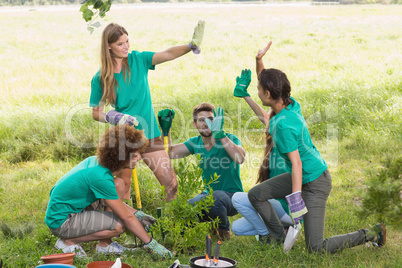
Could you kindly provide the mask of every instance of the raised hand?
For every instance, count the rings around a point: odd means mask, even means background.
[[[215,109],[213,110],[214,114],[214,118],[212,123],[210,119],[206,119],[205,121],[209,129],[211,129],[213,137],[213,138],[218,139],[220,139],[226,137],[226,135],[223,129],[224,120],[223,111],[222,107],[218,107],[217,111],[215,114]]]
[[[262,49],[259,50],[256,56],[256,59],[262,59],[263,57],[269,49],[272,44],[272,41],[269,41],[266,47]]]
[[[199,20],[197,25],[194,30],[193,36],[191,41],[189,44],[190,49],[196,54],[199,54],[201,50],[200,47],[201,46],[204,34],[205,25],[205,21],[201,20]]]
[[[250,95],[247,91],[247,89],[251,81],[251,70],[247,69],[245,69],[241,71],[241,76],[236,78],[236,86],[234,90],[234,96],[237,97],[249,97]]]

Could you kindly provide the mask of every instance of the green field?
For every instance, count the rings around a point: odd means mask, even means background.
[[[328,237],[376,225],[374,216],[362,220],[354,214],[365,191],[365,181],[371,170],[381,168],[386,159],[400,159],[402,155],[402,5],[325,6],[249,4],[135,4],[126,6],[114,4],[102,26],[113,21],[125,26],[130,35],[131,49],[157,51],[189,42],[195,25],[200,18],[206,20],[206,29],[201,54],[197,56],[191,53],[175,61],[159,65],[149,76],[155,111],[172,107],[176,112],[172,133],[173,143],[182,142],[196,134],[191,126],[191,111],[194,106],[205,101],[224,108],[225,114],[224,130],[235,134],[241,139],[248,154],[241,172],[245,192],[253,187],[263,151],[263,133],[262,126],[244,101],[233,97],[236,76],[245,68],[253,70],[253,79],[249,88],[252,97],[258,102],[255,71],[255,54],[272,39],[274,43],[265,58],[265,66],[281,69],[287,74],[292,85],[292,95],[300,102],[314,142],[329,165],[333,181],[333,188],[327,204],[325,236]],[[91,78],[99,68],[100,29],[89,35],[79,12],[79,6],[55,8],[0,8],[0,93],[3,99],[0,111],[0,221],[14,228],[34,226],[33,232],[21,237],[9,237],[0,233],[0,257],[7,267],[34,267],[39,264],[41,256],[58,252],[54,247],[57,238],[51,235],[43,221],[50,189],[58,179],[84,158],[94,154],[96,144],[106,125],[93,121],[88,105]],[[254,237],[234,237],[222,245],[220,255],[237,260],[240,267],[401,267],[402,228],[388,228],[387,245],[380,249],[362,246],[331,255],[307,253],[302,234],[291,253],[284,255],[281,248],[259,247]],[[144,211],[156,215],[156,205],[151,198],[159,189],[159,183],[142,163],[138,170]],[[160,260],[143,251],[122,255],[122,260],[136,267],[168,267],[173,260]],[[174,257],[187,265],[190,257],[202,255],[204,251],[195,251],[191,255],[179,254]],[[92,255],[89,261],[116,258]],[[74,260],[77,267],[84,267],[88,261]],[[95,244],[89,242],[85,247],[91,252]],[[155,234],[156,239],[161,241],[159,234]]]

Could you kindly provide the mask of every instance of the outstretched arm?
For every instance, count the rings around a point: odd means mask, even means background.
[[[194,30],[192,39],[189,44],[178,46],[171,47],[164,51],[155,53],[152,60],[152,65],[156,65],[164,62],[173,60],[184,55],[191,51],[192,51],[196,54],[200,54],[200,48],[202,41],[204,33],[205,21],[200,20]]]
[[[266,126],[269,124],[271,109],[268,113],[259,105],[250,97],[244,97],[244,99],[256,115],[262,123]]]
[[[165,62],[173,60],[186,54],[191,51],[190,47],[187,45],[180,45],[182,46],[177,46],[171,47],[164,51],[160,52],[156,52],[153,56],[152,61],[152,65],[156,65]]]
[[[243,69],[245,70],[242,70],[241,75],[236,78],[236,86],[234,90],[234,96],[244,98],[248,104],[263,124],[266,125],[269,121],[269,117],[268,115],[263,108],[256,103],[250,96],[250,95],[247,91],[247,89],[251,81],[251,71],[247,69]]]
[[[172,141],[170,132],[170,130],[168,134],[169,146],[169,152],[168,154],[171,159],[177,159],[185,157],[191,155],[191,153],[188,149],[186,145],[183,143],[172,145]],[[163,137],[165,137],[163,133]]]
[[[264,68],[264,65],[262,59],[266,53],[269,49],[272,44],[272,41],[269,41],[267,45],[264,49],[260,49],[257,54],[256,57],[256,67],[257,77]]]

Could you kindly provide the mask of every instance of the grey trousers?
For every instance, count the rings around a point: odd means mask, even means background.
[[[327,169],[322,175],[312,182],[307,183],[302,186],[302,197],[309,212],[303,216],[306,246],[310,252],[324,251],[332,253],[345,248],[353,247],[374,239],[374,235],[369,233],[369,229],[362,229],[358,231],[342,235],[335,236],[324,240],[324,232],[325,218],[326,202],[332,187],[332,182],[330,173]],[[271,204],[267,200],[273,198],[283,198],[287,195],[292,193],[292,178],[289,173],[285,173],[265,181],[251,189],[248,194],[250,202],[261,216],[271,235],[277,238],[284,239],[285,235],[283,226]]]

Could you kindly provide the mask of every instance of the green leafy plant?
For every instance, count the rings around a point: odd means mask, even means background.
[[[200,221],[200,217],[203,218],[205,214],[214,203],[212,194],[213,190],[209,186],[220,177],[215,173],[213,178],[203,186],[201,177],[202,171],[198,166],[200,162],[199,156],[197,156],[197,163],[189,162],[185,159],[179,162],[175,169],[178,182],[178,192],[177,196],[173,201],[163,204],[162,209],[162,216],[152,228],[154,233],[162,233],[162,237],[166,246],[177,252],[187,253],[197,249],[203,248],[206,234],[210,234],[212,228],[216,228],[219,219],[208,221]],[[205,187],[209,188],[209,196],[198,202],[193,206],[186,202],[205,189]]]
[[[375,174],[367,180],[366,184],[368,187],[366,192],[363,196],[361,206],[357,211],[357,214],[362,218],[366,218],[371,215],[375,216],[376,221],[384,223],[400,228],[402,220],[402,207],[401,203],[402,182],[401,178],[402,170],[402,158],[389,158],[385,163],[385,167],[381,169]]]
[[[110,9],[112,3],[111,0],[85,0],[81,2],[81,5],[80,12],[82,12],[83,19],[88,23],[87,29],[92,33],[93,32],[95,28],[97,28],[101,25],[99,21],[95,21],[99,18],[103,18]]]

